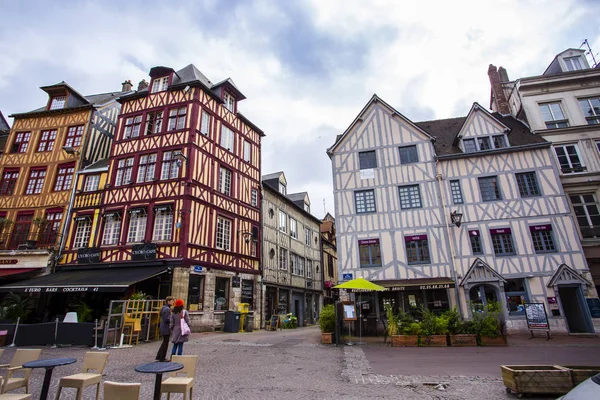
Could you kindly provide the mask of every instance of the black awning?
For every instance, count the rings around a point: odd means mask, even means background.
[[[13,284],[0,286],[0,293],[15,292],[40,293],[71,293],[94,292],[123,292],[131,285],[161,274],[168,270],[165,266],[155,267],[119,268],[91,269],[82,269],[66,271],[60,271],[52,274],[21,281]]]

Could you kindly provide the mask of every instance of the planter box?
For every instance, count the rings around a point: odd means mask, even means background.
[[[481,345],[484,346],[507,346],[507,341],[505,336],[491,337],[490,337],[485,336],[481,337]]]
[[[422,346],[431,347],[446,347],[447,345],[447,336],[445,335],[432,335],[430,336],[422,336],[421,338]]]
[[[417,347],[418,345],[418,336],[416,335],[393,335],[392,338],[392,346],[395,347]]]
[[[333,333],[322,333],[322,344],[333,344]]]
[[[545,365],[522,365],[512,366],[502,365],[501,368],[503,381],[506,387],[517,394],[554,394],[558,395],[565,394],[573,388],[570,371],[559,366]]]
[[[477,346],[477,339],[475,334],[458,334],[456,335],[450,335],[450,342],[451,346],[455,347],[476,346]]]
[[[570,371],[573,386],[576,386],[584,381],[589,378],[599,373],[600,373],[600,366],[561,366],[560,367],[567,369]]]

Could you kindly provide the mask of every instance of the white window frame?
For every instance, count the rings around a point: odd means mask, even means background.
[[[251,162],[251,143],[245,140],[243,142],[243,157],[244,161],[249,162]]]
[[[210,115],[206,110],[202,110],[201,121],[200,133],[206,136],[210,135],[209,134],[210,128]]]
[[[103,234],[102,245],[114,245],[118,244],[121,230],[122,219],[120,216],[114,217],[106,217],[105,220],[104,230]]]
[[[279,231],[286,233],[287,231],[287,214],[280,210],[279,213]]]
[[[563,58],[563,60],[567,69],[567,71],[575,71],[585,69],[584,63],[582,61],[581,56],[575,56],[573,57],[567,57]],[[576,66],[574,61],[578,61]]]
[[[288,271],[288,254],[287,249],[280,248],[279,251],[279,269]]]
[[[304,229],[305,233],[305,243],[307,247],[311,247],[311,233],[310,229],[305,227]]]
[[[99,188],[100,175],[88,175],[85,180],[83,192],[90,192],[97,191]]]
[[[122,186],[127,184],[131,182],[134,160],[133,156],[128,158],[120,159],[117,163],[117,169],[115,182],[115,186]]]
[[[74,249],[88,247],[91,234],[91,224],[92,226],[91,219],[87,218],[81,221],[77,221],[77,225],[74,237],[73,246]]]
[[[140,156],[138,167],[137,182],[140,183],[150,182],[154,180],[157,156],[156,152],[151,154],[147,154]]]
[[[235,99],[230,93],[226,92],[224,92],[223,99],[224,103],[224,107],[229,111],[233,113],[234,111],[235,113]]]
[[[161,92],[167,90],[168,86],[169,77],[167,76],[163,76],[165,77],[155,78],[153,81],[151,93],[156,93]]]
[[[130,213],[129,220],[128,236],[127,241],[129,243],[138,243],[143,242],[145,237],[147,221],[147,213],[144,211],[140,211],[135,213]]]
[[[153,236],[153,240],[158,241],[172,241],[172,236],[173,228],[174,214],[172,209],[156,211],[155,216]]]
[[[233,152],[234,146],[234,132],[228,127],[224,125],[221,126],[221,131],[220,146],[224,148],[229,151]]]
[[[175,179],[179,177],[180,163],[174,158],[174,154],[181,150],[174,150],[172,151],[168,151],[163,153],[161,168],[161,180]]]
[[[566,174],[572,174],[584,172],[587,170],[585,163],[578,148],[577,143],[568,143],[566,144],[557,144],[553,145],[554,152],[560,169],[561,173]],[[568,169],[575,170],[573,171],[566,171],[561,164],[558,153],[556,151],[557,148],[562,148],[567,158],[568,165]],[[571,146],[574,148],[575,152],[580,164],[580,168],[573,168],[573,161],[569,155],[567,148]],[[581,169],[580,171],[575,169]]]
[[[232,171],[222,166],[221,165],[219,172],[219,192],[228,196],[231,196],[232,180]]]
[[[51,99],[49,110],[64,109],[66,104],[66,96],[62,95],[64,96],[56,96]]]
[[[306,259],[306,277],[312,279],[313,260]]]
[[[298,237],[297,222],[297,220],[291,217],[289,218],[290,228],[290,236],[295,239],[299,238]]]
[[[568,118],[564,111],[560,101],[551,101],[549,102],[539,103],[538,106],[540,110],[540,115],[547,129],[562,129],[570,126]],[[555,113],[552,109],[551,105],[557,104],[562,115],[563,119],[556,119]],[[549,113],[552,118],[551,120],[544,119],[544,114],[542,111],[542,109],[547,106]],[[556,125],[563,123],[567,126],[556,126]],[[554,124],[555,126],[549,126]]]
[[[287,195],[287,190],[286,185],[285,185],[281,182],[279,182],[279,192],[284,195]]]
[[[258,205],[258,190],[256,189],[251,189],[251,204],[253,207],[257,207]]]
[[[229,251],[231,250],[231,220],[218,216],[217,219],[217,225],[215,243],[215,247],[220,250]]]

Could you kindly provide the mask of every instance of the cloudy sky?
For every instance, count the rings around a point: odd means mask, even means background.
[[[288,192],[309,191],[314,215],[322,217],[325,210],[334,213],[330,160],[325,153],[375,92],[413,121],[443,118],[465,115],[474,101],[489,107],[488,64],[506,67],[510,78],[541,74],[556,54],[569,47],[578,48],[586,37],[595,52],[600,52],[600,0],[585,0],[371,1],[337,0],[273,1],[212,0],[180,1],[22,1],[0,0],[0,109],[5,115],[30,110],[45,104],[47,97],[38,87],[65,80],[83,94],[117,91],[125,78],[139,83],[153,66],[164,65],[179,69],[193,62],[213,83],[230,76],[247,97],[238,108],[267,133],[263,143],[263,174],[283,170],[288,178]]]

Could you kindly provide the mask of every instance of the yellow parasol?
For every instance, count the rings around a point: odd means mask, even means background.
[[[386,289],[379,285],[373,283],[363,278],[359,277],[359,278],[354,279],[344,283],[334,286],[334,288],[339,289],[350,289],[368,291],[383,291]]]

